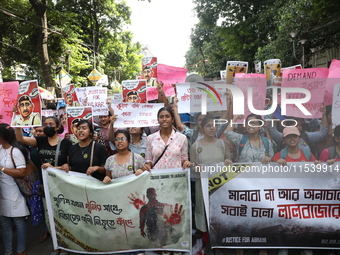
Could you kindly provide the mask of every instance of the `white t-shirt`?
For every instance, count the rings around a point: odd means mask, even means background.
[[[16,183],[13,178],[5,173],[0,173],[0,215],[8,217],[21,217],[29,215],[29,211],[27,207],[25,199],[22,195]],[[0,168],[4,167],[10,169],[15,169],[11,158],[11,147],[5,150],[0,144]],[[14,148],[12,152],[13,152],[13,158],[17,169],[22,168],[26,168],[26,164],[24,156],[18,148]]]

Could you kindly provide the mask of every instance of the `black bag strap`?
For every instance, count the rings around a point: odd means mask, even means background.
[[[134,153],[132,153],[133,169],[133,173],[135,173],[135,164]]]
[[[164,154],[167,149],[169,145],[169,143],[164,149],[163,151],[154,164],[153,167],[157,164]]]
[[[58,161],[60,148],[61,142],[63,139],[60,137],[58,137],[58,142],[56,150],[55,159],[55,161],[54,166],[57,167],[58,165]]]

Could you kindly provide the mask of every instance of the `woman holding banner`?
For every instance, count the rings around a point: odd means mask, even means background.
[[[144,165],[142,169],[149,171],[153,169],[188,168],[191,164],[188,160],[188,145],[186,137],[175,130],[173,126],[174,120],[174,115],[170,108],[164,107],[159,110],[157,115],[161,130],[147,137],[146,163]]]
[[[106,171],[106,175],[103,181],[105,183],[111,182],[111,179],[126,176],[132,174],[139,175],[143,172],[142,168],[144,163],[144,159],[141,155],[133,153],[129,150],[130,140],[130,135],[128,131],[124,130],[117,130],[114,135],[113,141],[114,139],[116,149],[118,153],[111,156],[107,159],[104,167]]]
[[[28,160],[28,154],[25,148],[16,141],[14,130],[7,124],[1,123],[0,126],[0,219],[3,243],[5,251],[3,254],[8,255],[13,255],[12,245],[13,247],[13,232],[12,223],[15,224],[17,237],[17,255],[26,255],[26,223],[25,219],[29,214],[25,199],[21,193],[17,184],[13,178],[24,177],[26,172],[26,167]]]
[[[65,164],[60,168],[67,172],[70,170],[90,175],[97,179],[102,181],[105,176],[105,172],[104,165],[106,161],[108,155],[105,147],[101,144],[92,140],[94,132],[92,123],[88,120],[82,119],[76,125],[79,142],[71,147],[69,151],[69,164]]]

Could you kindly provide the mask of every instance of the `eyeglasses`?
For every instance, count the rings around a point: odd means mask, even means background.
[[[116,142],[120,141],[124,142],[128,140],[127,139],[126,137],[120,137],[122,138],[117,137],[113,139],[115,140],[113,141],[118,141]]]

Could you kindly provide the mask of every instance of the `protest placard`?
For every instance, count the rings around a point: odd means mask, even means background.
[[[281,86],[282,78],[281,80],[282,75],[281,70],[281,60],[279,59],[269,59],[271,60],[266,60],[264,63],[264,68],[266,76],[267,82],[267,86]]]
[[[336,59],[333,59],[331,63],[329,68],[329,72],[327,81],[326,86],[324,97],[324,101],[325,105],[332,105],[334,86],[336,84],[340,84],[340,60]]]
[[[79,99],[74,86],[75,85],[71,84],[62,88],[64,100],[66,104],[67,107],[81,106],[80,105]]]
[[[170,169],[154,170],[150,173],[146,172],[137,177],[132,175],[116,179],[111,183],[105,184],[84,174],[73,172],[68,173],[52,168],[48,168],[43,173],[44,186],[54,248],[61,248],[71,251],[84,254],[105,254],[113,252],[125,253],[133,251],[164,250],[190,252],[191,246],[191,207],[190,198],[189,173],[180,169]]]
[[[336,127],[334,126],[340,125],[340,84],[335,84],[334,87],[333,95],[332,112],[332,123],[334,129]]]
[[[107,96],[107,88],[105,88],[96,86],[94,87],[84,87],[76,88],[75,90],[79,100],[80,104],[84,105],[93,107],[92,108],[92,110],[93,116],[108,115],[108,110],[106,102]]]
[[[13,108],[16,104],[17,102],[17,98],[19,87],[19,83],[16,81],[12,82],[0,82],[0,123],[5,123],[10,124],[12,119],[13,112]]]
[[[145,79],[148,87],[157,87],[158,69],[158,67],[157,58],[152,56],[142,57],[142,79]]]
[[[229,84],[233,84],[234,82],[235,73],[247,73],[248,69],[248,62],[236,61],[227,61],[226,70],[226,83]]]
[[[114,124],[115,127],[143,127],[154,126],[158,125],[157,113],[160,108],[164,106],[164,103],[151,104],[145,103],[147,104],[129,103],[120,103],[116,104],[112,104],[115,114],[118,115],[117,119]]]
[[[300,118],[321,118],[323,113],[319,110],[322,107],[326,85],[327,76],[328,76],[328,68],[311,68],[309,69],[288,69],[284,71],[282,79],[282,87],[293,88],[302,88],[306,89],[310,92],[311,96],[310,100],[307,102],[302,104],[312,115],[306,115],[294,104],[288,104],[286,110],[287,108],[287,116],[292,116]],[[298,99],[305,98],[305,94],[297,92],[298,93],[287,93],[287,99]],[[286,99],[282,98],[281,102]]]
[[[178,109],[179,113],[200,112],[202,111],[202,97],[207,95],[206,111],[222,111],[227,109],[226,98],[226,89],[222,88],[214,88],[214,84],[225,84],[224,81],[217,81],[215,82],[197,82],[176,84],[177,95],[178,99]]]
[[[147,102],[146,93],[146,80],[141,79],[143,80],[130,80],[122,81],[122,88],[123,102],[134,103],[145,103]]]
[[[38,82],[35,80],[31,81],[27,81],[20,83],[17,99],[17,103],[16,112],[13,113],[12,118],[11,127],[29,127],[40,126],[42,125],[41,118],[41,99],[38,87]]]

